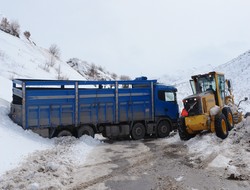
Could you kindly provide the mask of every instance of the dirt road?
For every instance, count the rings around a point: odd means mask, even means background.
[[[0,189],[28,189],[32,190],[77,189],[100,190],[108,189],[121,190],[135,189],[138,190],[178,190],[183,189],[192,190],[233,189],[249,189],[249,180],[230,180],[224,175],[224,171],[212,168],[206,166],[217,156],[216,152],[205,159],[199,159],[199,157],[194,160],[183,141],[172,142],[172,138],[158,139],[150,139],[138,141],[124,140],[126,141],[110,141],[106,140],[102,143],[98,144],[89,155],[83,164],[78,164],[66,157],[69,153],[74,143],[77,143],[78,139],[70,138],[65,141],[59,143],[54,149],[38,152],[30,156],[26,162],[18,168],[10,171],[0,179]]]
[[[161,190],[166,189],[172,190],[187,189],[193,190],[198,188],[199,190],[206,189],[210,190],[213,189],[249,189],[249,183],[242,181],[233,181],[226,179],[221,176],[219,171],[209,171],[206,167],[209,162],[216,156],[212,155],[205,161],[199,163],[197,160],[196,163],[189,159],[187,149],[183,142],[178,142],[171,144],[166,143],[163,139],[155,139],[153,140],[116,142],[98,147],[99,151],[95,151],[99,154],[91,154],[87,161],[87,164],[80,167],[73,174],[74,181],[69,187],[73,189],[110,189],[125,190],[129,189],[144,190],[157,189]]]

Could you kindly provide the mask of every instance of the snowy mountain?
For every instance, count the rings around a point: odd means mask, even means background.
[[[250,84],[249,86],[250,80],[250,74],[249,76],[250,70],[250,50],[240,55],[234,59],[224,64],[223,64],[215,69],[219,71],[225,73],[226,78],[228,78],[232,80],[234,93],[235,93],[235,97],[238,101],[246,97],[250,98]]]
[[[217,67],[213,67],[212,65],[207,65],[206,67],[194,68],[185,71],[181,70],[177,72],[173,75],[166,75],[160,78],[160,82],[167,84],[171,84],[177,87],[178,91],[178,102],[181,107],[182,105],[182,99],[191,94],[192,92],[189,81],[192,75],[203,74],[208,72],[215,71],[224,73],[226,78],[232,80],[233,89],[233,93],[235,97],[235,104],[246,97],[250,98],[250,85],[249,87],[250,77],[249,75],[250,71],[250,51],[247,51],[236,58],[228,62]],[[241,103],[241,107],[244,112],[250,111],[250,105],[249,101]]]
[[[0,73],[1,81],[5,81],[3,85],[0,86],[0,97],[2,97],[6,100],[11,101],[11,79],[16,78],[64,79],[101,80],[112,80],[122,78],[113,73],[106,71],[103,67],[94,65],[76,58],[72,58],[66,63],[59,59],[53,57],[47,49],[35,45],[35,44],[31,39],[29,40],[21,34],[19,39],[0,30],[0,60],[1,68]],[[211,65],[207,65],[207,67],[203,67],[197,68],[193,67],[188,70],[180,70],[170,75],[168,74],[164,76],[158,77],[159,81],[166,84],[176,86],[178,89],[178,94],[179,104],[182,104],[181,100],[186,96],[192,93],[189,83],[190,77],[192,75],[205,73],[211,71],[219,71],[225,73],[226,77],[232,79],[236,103],[245,97],[249,97],[250,89],[248,83],[250,79],[248,75],[250,71],[250,51],[248,51],[232,60],[218,67],[214,67]],[[243,106],[246,111],[247,103]],[[5,88],[7,83],[10,88]],[[7,94],[2,92],[7,91],[9,92]],[[53,58],[53,64],[51,63]]]
[[[102,68],[75,58],[68,61],[67,63],[57,58],[53,58],[47,49],[37,46],[30,40],[21,35],[20,38],[15,37],[0,31],[0,124],[0,188],[7,189],[11,186],[14,189],[38,189],[49,182],[51,186],[57,184],[57,180],[69,173],[72,168],[76,168],[83,163],[92,150],[101,143],[106,144],[99,139],[93,139],[89,137],[83,137],[80,139],[69,138],[60,140],[56,139],[45,139],[30,131],[25,131],[19,126],[13,123],[8,116],[12,94],[12,78],[19,78],[61,79],[92,80],[97,80],[101,79],[110,80],[118,78],[115,74],[111,74]],[[232,168],[235,175],[239,175],[249,176],[249,170],[238,171],[238,163],[242,162],[248,169],[250,164],[249,155],[249,125],[250,121],[245,121],[247,128],[243,123],[236,128],[226,140],[222,141],[213,134],[198,136],[184,144],[189,148],[192,157],[190,159],[198,162],[207,161],[207,168],[222,168],[222,171],[231,174]],[[250,76],[250,50],[236,58],[218,67],[214,68],[210,65],[202,68],[192,68],[188,71],[179,71],[172,75],[167,75],[160,77],[159,81],[166,84],[175,85],[178,89],[178,102],[181,107],[182,99],[191,93],[191,89],[189,83],[190,76],[196,74],[200,74],[211,71],[217,71],[224,72],[227,78],[232,78],[236,102],[246,96],[249,97],[250,89],[248,84]],[[49,176],[49,181],[43,182],[31,183],[30,178],[44,179],[44,176],[37,175],[37,171],[44,171],[46,170],[59,171],[55,179],[51,179],[52,175],[47,175],[46,172],[39,172],[43,175]],[[12,178],[13,174],[11,169],[16,169],[17,171],[15,175],[19,175],[17,166],[20,166],[21,174],[28,171],[26,185],[22,183],[23,177],[18,181]],[[167,143],[174,143],[180,141],[178,135],[163,139]],[[34,161],[24,169],[19,164],[28,160],[32,157]],[[244,102],[244,111],[249,110],[250,106]],[[63,189],[63,184],[54,189]]]

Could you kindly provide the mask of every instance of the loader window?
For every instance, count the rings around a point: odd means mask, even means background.
[[[174,92],[170,92],[161,90],[158,91],[158,96],[159,100],[166,101],[167,102],[172,101],[170,102],[176,101],[176,94]]]
[[[195,84],[194,80],[190,80],[190,84],[194,95],[195,94],[197,93],[195,86]]]
[[[201,92],[210,91],[208,90],[216,91],[215,78],[212,76],[204,76],[206,77],[202,77],[198,79],[198,86],[195,88],[197,88],[197,92]]]
[[[225,81],[224,76],[220,75],[218,75],[219,91],[222,101],[224,102],[225,96]]]

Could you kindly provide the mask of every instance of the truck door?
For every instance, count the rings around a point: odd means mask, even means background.
[[[179,116],[179,110],[177,102],[176,93],[175,91],[164,89],[159,89],[156,91],[155,102],[155,116],[158,117],[169,117],[169,118],[174,120],[178,118]]]

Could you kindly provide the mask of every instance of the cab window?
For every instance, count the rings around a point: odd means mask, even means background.
[[[158,90],[158,96],[159,100],[166,101],[167,102],[171,102],[176,101],[176,94],[173,92],[164,91],[160,90],[159,92]]]
[[[225,79],[223,75],[218,75],[218,81],[219,87],[219,91],[222,101],[224,101],[225,97]]]

